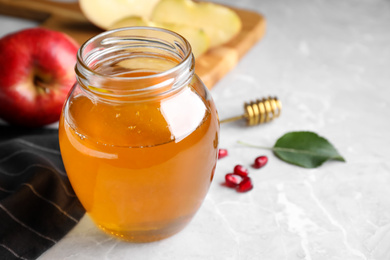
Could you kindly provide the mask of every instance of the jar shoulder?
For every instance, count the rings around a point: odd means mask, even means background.
[[[137,145],[150,145],[158,143],[164,143],[175,140],[182,139],[189,135],[202,125],[209,119],[213,121],[217,121],[217,115],[214,103],[209,93],[202,83],[195,78],[190,84],[184,87],[178,92],[168,97],[139,102],[109,102],[86,95],[76,89],[67,102],[64,108],[64,118],[66,122],[80,134],[89,138],[98,140],[105,143],[114,142],[118,142],[123,143],[123,140],[130,140]]]

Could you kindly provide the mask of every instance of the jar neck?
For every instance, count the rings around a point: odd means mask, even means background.
[[[76,68],[76,78],[82,89],[90,94],[101,98],[113,100],[137,100],[161,96],[175,92],[189,83],[194,74],[194,60],[190,45],[186,39],[175,33],[164,29],[148,27],[130,27],[105,32],[92,38],[82,45],[78,52]]]

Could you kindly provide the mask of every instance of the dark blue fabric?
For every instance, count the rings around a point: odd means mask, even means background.
[[[29,129],[0,125],[0,259],[4,260],[25,259],[35,259],[61,239],[79,222],[85,211],[75,195],[66,175],[60,153],[58,141],[58,131],[54,129]]]

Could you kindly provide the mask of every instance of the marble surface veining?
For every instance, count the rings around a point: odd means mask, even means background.
[[[57,259],[76,260],[103,259],[107,260],[126,259],[232,259],[297,260],[390,260],[390,86],[390,0],[295,0],[220,0],[216,2],[261,12],[267,18],[267,32],[265,36],[211,92],[222,119],[241,114],[243,102],[270,95],[276,96],[284,103],[281,117],[269,124],[248,128],[241,122],[221,125],[220,147],[229,149],[229,157],[219,160],[213,183],[201,208],[191,223],[181,233],[162,241],[146,244],[132,244],[119,241],[100,232],[87,216],[63,239],[38,259],[42,260]],[[314,131],[328,139],[346,159],[347,163],[329,162],[316,169],[304,169],[284,163],[275,157],[270,151],[245,147],[238,144],[238,140],[271,147],[276,140],[286,132],[299,130]],[[236,163],[250,167],[255,157],[265,154],[270,158],[268,164],[260,170],[249,169],[255,188],[249,192],[241,194],[222,186],[225,174],[231,172]],[[0,35],[35,24],[2,16],[0,20]]]

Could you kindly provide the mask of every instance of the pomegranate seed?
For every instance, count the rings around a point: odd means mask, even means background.
[[[267,156],[260,156],[255,159],[253,167],[258,169],[264,166],[268,161],[268,160]]]
[[[246,192],[252,189],[253,187],[252,181],[251,181],[250,177],[245,177],[239,184],[237,188],[237,191],[240,192]]]
[[[219,149],[218,152],[218,159],[220,159],[225,157],[229,154],[228,153],[227,149]]]
[[[247,169],[241,165],[236,165],[234,168],[234,173],[242,177],[244,177],[248,176],[249,172],[248,169]]]
[[[231,173],[225,175],[225,182],[226,186],[231,187],[235,187],[239,185],[239,184],[242,180],[241,176]]]

